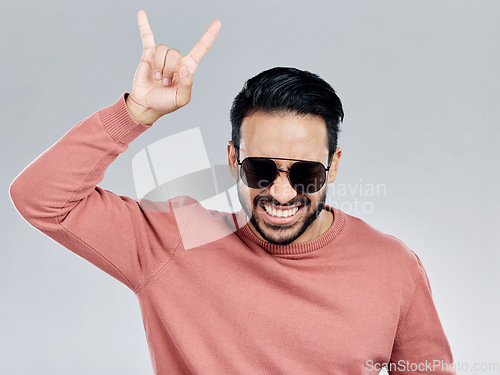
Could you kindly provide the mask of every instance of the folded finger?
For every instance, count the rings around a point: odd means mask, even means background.
[[[170,49],[167,53],[164,67],[163,72],[163,83],[169,84],[173,81],[174,75],[177,71],[180,63],[183,57],[179,51],[175,49]],[[169,81],[165,81],[166,78]]]
[[[156,80],[160,80],[161,79],[163,75],[163,71],[166,57],[168,51],[168,47],[164,44],[161,44],[156,47],[154,63],[154,69],[153,73]]]

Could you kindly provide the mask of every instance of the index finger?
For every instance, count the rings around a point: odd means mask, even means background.
[[[143,46],[144,50],[155,50],[155,45],[153,33],[150,27],[147,17],[146,13],[143,9],[138,12],[138,20],[140,31]]]
[[[190,57],[198,65],[200,61],[209,49],[216,37],[220,29],[221,25],[220,21],[216,19],[213,21],[200,39],[188,54],[186,57]]]

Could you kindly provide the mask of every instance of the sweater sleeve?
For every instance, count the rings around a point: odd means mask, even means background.
[[[454,367],[452,353],[437,312],[432,296],[429,280],[421,261],[416,254],[412,252],[416,259],[418,271],[412,298],[408,310],[402,317],[399,323],[391,356],[389,374],[403,375],[408,374],[416,375],[421,374],[435,374],[452,375],[456,374]]]
[[[134,121],[128,112],[125,101],[128,93],[124,93],[114,104],[97,112],[75,125],[59,140],[27,166],[12,182],[9,190],[11,199],[19,213],[34,227],[118,280],[134,291],[170,259],[179,241],[175,218],[171,212],[145,212],[136,200],[125,196],[119,196],[96,185],[101,182],[108,166],[123,152],[128,148],[128,144],[150,127]],[[157,233],[160,226],[162,231],[167,233],[160,236]],[[155,220],[161,215],[161,225]]]

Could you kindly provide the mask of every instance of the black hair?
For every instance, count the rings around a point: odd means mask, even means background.
[[[329,162],[336,150],[340,123],[344,120],[344,114],[341,102],[333,87],[316,74],[290,67],[275,67],[262,72],[246,81],[243,88],[234,99],[230,112],[230,117],[232,128],[232,141],[238,155],[241,134],[240,130],[243,119],[257,111],[262,111],[266,113],[290,113],[300,115],[318,115],[324,119],[328,134]]]

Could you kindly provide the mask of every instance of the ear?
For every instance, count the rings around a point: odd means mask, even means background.
[[[228,164],[231,174],[234,178],[237,178],[237,163],[234,145],[233,145],[232,141],[229,141],[227,145],[228,160]]]
[[[342,154],[342,151],[340,147],[337,147],[335,154],[333,156],[332,161],[328,175],[328,183],[333,183],[336,178],[338,171],[339,162]]]

